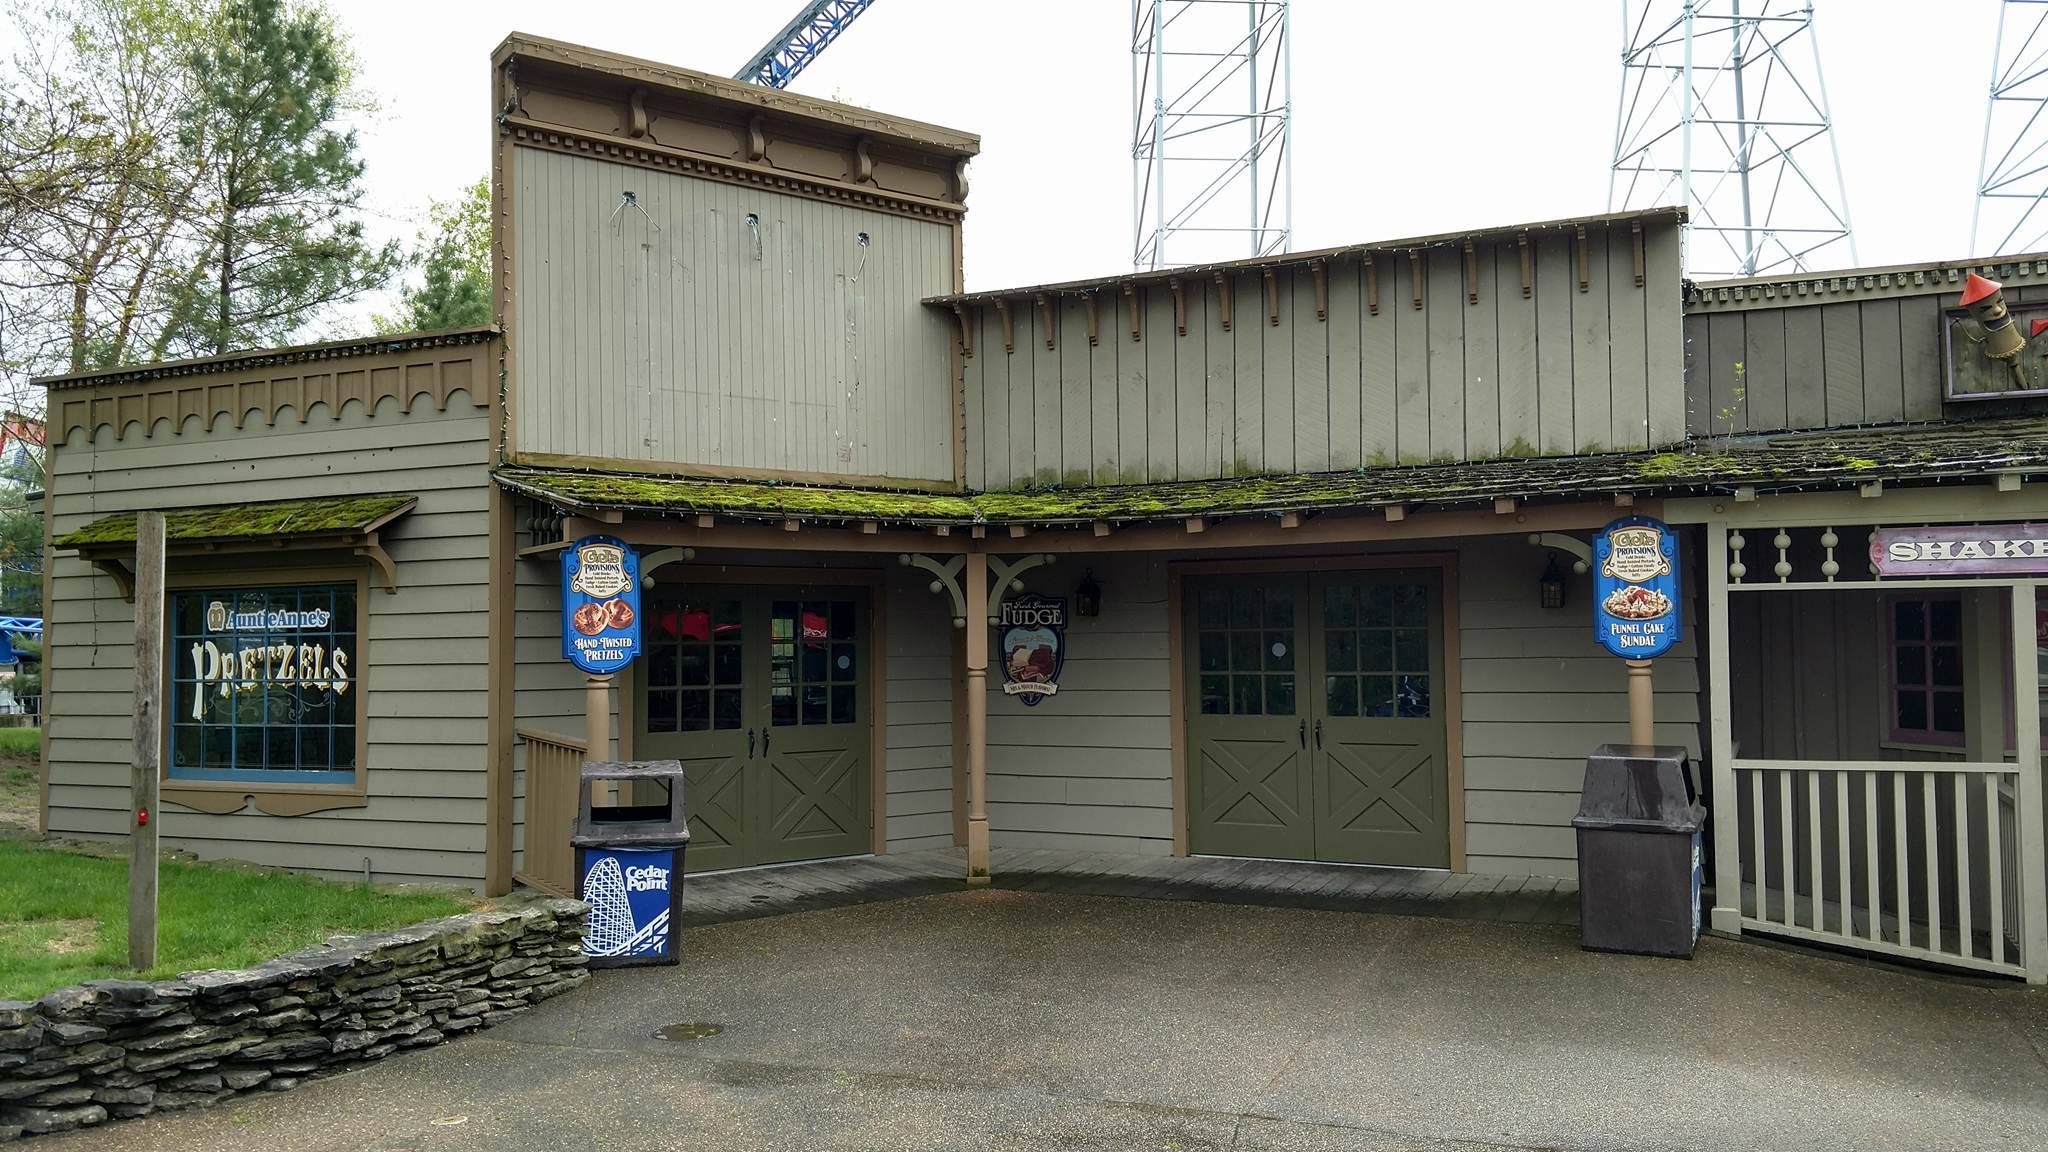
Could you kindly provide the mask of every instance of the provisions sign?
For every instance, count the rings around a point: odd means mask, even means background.
[[[623,542],[606,536],[583,537],[563,553],[561,590],[563,657],[585,673],[604,676],[624,669],[638,655],[641,645],[639,561],[636,553]]]
[[[1682,636],[1677,538],[1666,524],[1646,517],[1631,517],[1611,522],[1593,541],[1594,624],[1597,641],[1612,654],[1630,660],[1648,660],[1666,653]]]

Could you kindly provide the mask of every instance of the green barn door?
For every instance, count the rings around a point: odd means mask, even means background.
[[[1307,747],[1309,719],[1302,706],[1298,652],[1305,621],[1306,582],[1296,576],[1190,581],[1183,623],[1188,664],[1185,682],[1192,690],[1194,706],[1188,709],[1189,847],[1199,854],[1311,859],[1315,853],[1311,774]]]
[[[866,680],[868,633],[865,602],[853,591],[821,591],[801,596],[776,596],[766,604],[766,630],[770,643],[767,705],[762,714],[754,862],[765,863],[848,855],[869,851],[870,748],[867,697],[875,687]]]
[[[1446,734],[1441,708],[1443,627],[1439,581],[1433,572],[1338,572],[1316,577],[1310,585],[1317,638],[1310,648],[1311,682],[1319,686],[1311,729],[1316,798],[1316,856],[1326,861],[1420,867],[1449,866]]]
[[[749,856],[749,806],[754,783],[749,761],[748,683],[761,673],[749,673],[749,648],[766,625],[749,620],[746,590],[705,586],[662,586],[643,608],[643,651],[638,679],[642,691],[634,752],[639,759],[677,759],[685,766],[684,802],[692,839],[684,857],[688,872],[730,868],[753,862]]]

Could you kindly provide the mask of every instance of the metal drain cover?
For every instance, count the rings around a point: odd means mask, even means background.
[[[676,1042],[698,1040],[716,1036],[722,1032],[722,1026],[714,1023],[697,1022],[666,1025],[656,1030],[654,1038]]]

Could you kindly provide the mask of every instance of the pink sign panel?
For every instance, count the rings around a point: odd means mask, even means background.
[[[2048,573],[2048,523],[2030,523],[1878,529],[1873,538],[1869,554],[1881,576],[2017,575]]]

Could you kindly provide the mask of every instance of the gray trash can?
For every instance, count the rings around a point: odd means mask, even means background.
[[[1683,747],[1608,744],[1588,756],[1579,813],[1574,819],[1578,849],[1582,947],[1591,950],[1691,958],[1699,935],[1702,874],[1700,833],[1706,816],[1692,783],[1688,753]]]
[[[578,814],[572,838],[577,867],[577,898],[590,905],[582,949],[594,968],[678,963],[678,937],[672,928],[678,917],[683,885],[684,856],[689,837],[684,806],[683,768],[677,760],[585,764],[580,769]],[[610,803],[603,793],[616,782],[619,803]]]

